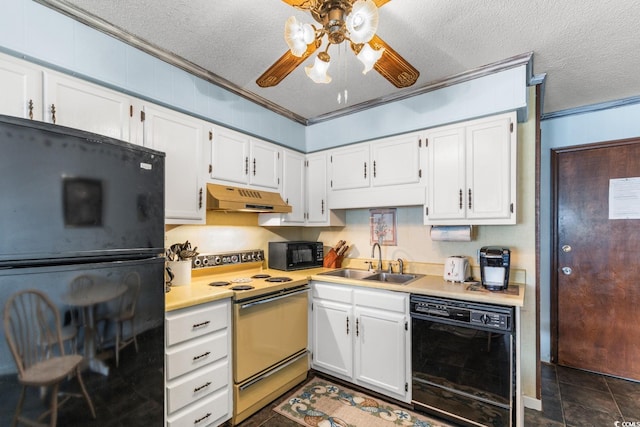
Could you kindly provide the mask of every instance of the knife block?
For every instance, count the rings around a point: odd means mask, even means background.
[[[330,268],[341,268],[342,260],[343,260],[343,256],[338,256],[334,249],[332,247],[327,254],[325,256],[323,260],[323,267]]]

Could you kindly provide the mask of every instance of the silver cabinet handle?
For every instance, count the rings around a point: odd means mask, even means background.
[[[562,270],[563,274],[567,275],[571,275],[572,273],[572,269],[569,267],[563,267]]]

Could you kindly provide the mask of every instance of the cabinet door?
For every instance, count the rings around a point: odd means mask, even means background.
[[[370,158],[370,149],[369,144],[359,144],[350,147],[334,150],[331,154],[331,191],[369,187],[370,182],[371,171]]]
[[[468,127],[466,131],[466,175],[467,187],[465,191],[465,202],[467,209],[467,218],[474,219],[497,219],[510,218],[512,214],[512,187],[516,184],[515,171],[515,137],[513,148],[511,141],[511,120],[509,116],[503,116],[494,120],[484,121]]]
[[[250,144],[250,170],[248,183],[253,186],[264,187],[276,191],[280,189],[280,157],[281,149],[276,145],[262,141],[253,139]]]
[[[465,138],[464,127],[451,127],[427,134],[428,160],[427,206],[428,210],[427,220],[456,219],[461,219],[465,217],[464,193],[466,189],[465,178],[465,146],[464,142]]]
[[[38,68],[25,62],[4,55],[0,57],[0,94],[0,114],[37,120],[42,120],[42,71]]]
[[[126,95],[77,79],[53,72],[44,72],[44,102],[46,106],[44,120],[48,122],[96,133],[126,141],[130,141],[130,126],[133,114],[132,100]]]
[[[326,154],[316,154],[307,156],[307,166],[306,170],[307,182],[307,196],[306,200],[307,224],[312,225],[328,225],[329,219],[329,212],[327,204],[327,158]]]
[[[401,185],[419,183],[421,178],[420,165],[420,139],[418,134],[410,134],[386,139],[372,143],[371,147],[373,156],[372,175],[372,185],[375,187],[393,185]]]
[[[351,305],[317,299],[313,301],[312,318],[312,364],[314,369],[345,378],[351,379],[353,374],[353,343],[352,338],[354,329]]]
[[[284,216],[283,222],[291,224],[303,224],[305,219],[305,171],[305,157],[303,154],[289,150],[283,150],[283,169],[282,194],[287,204],[292,205],[292,212]]]
[[[165,164],[165,215],[168,223],[198,223],[204,221],[205,211],[205,198],[204,189],[201,184],[201,172],[203,168],[200,155],[203,142],[204,124],[198,119],[157,106],[148,105],[144,107],[145,113],[144,131],[145,145],[166,153]]]
[[[403,400],[408,393],[407,366],[407,333],[405,329],[407,320],[404,314],[363,307],[356,307],[354,312],[355,320],[355,378],[357,383]]]
[[[240,133],[219,127],[214,130],[213,140],[211,148],[211,161],[212,167],[211,174],[211,178],[235,183],[246,184],[248,181],[249,169],[249,137]]]

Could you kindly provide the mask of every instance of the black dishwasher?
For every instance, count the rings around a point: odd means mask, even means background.
[[[415,295],[411,295],[412,341],[412,396],[414,407],[460,423],[475,426],[515,426],[515,347],[514,308],[510,307]]]

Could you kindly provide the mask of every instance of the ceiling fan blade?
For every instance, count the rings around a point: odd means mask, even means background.
[[[286,3],[290,5],[295,8],[300,9],[306,10],[311,8],[315,2],[314,0],[282,0]],[[382,0],[385,1],[390,1],[388,0]]]
[[[316,40],[308,45],[305,53],[300,57],[293,55],[289,49],[284,55],[283,55],[256,80],[256,83],[261,87],[272,87],[278,84],[298,66],[308,58],[312,54],[316,51],[320,43]]]
[[[376,6],[379,8],[390,1],[391,0],[373,0]],[[283,0],[285,1],[287,0]]]
[[[416,69],[378,36],[374,34],[374,37],[368,42],[371,47],[376,50],[386,48],[380,59],[374,64],[374,69],[395,86],[399,88],[404,88],[413,85],[417,80],[420,72]]]

